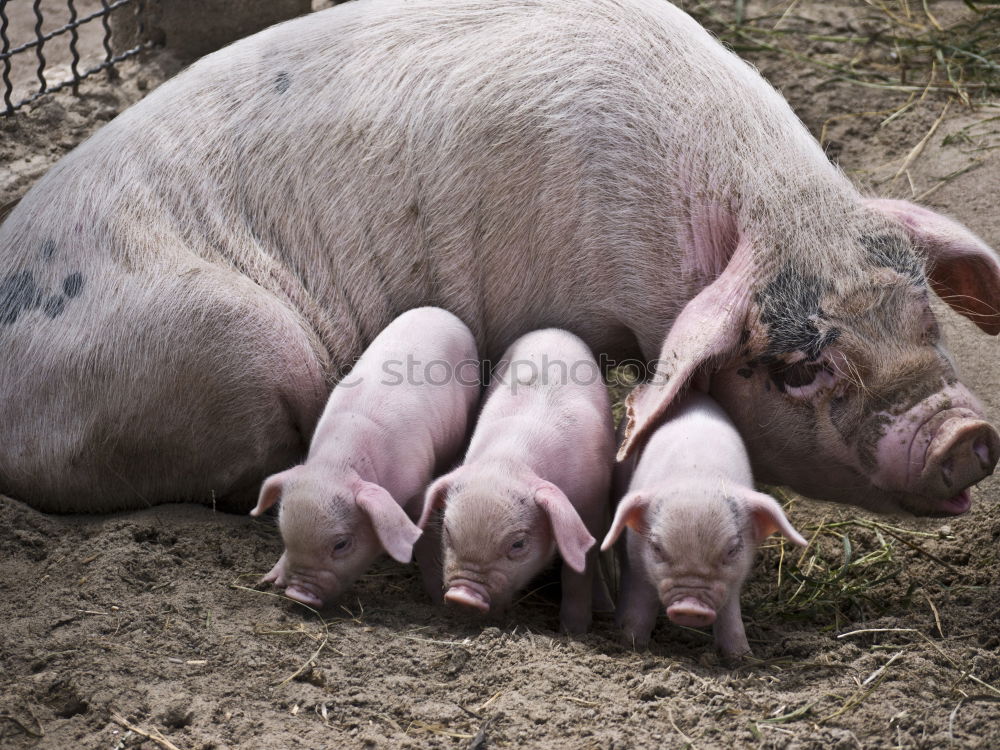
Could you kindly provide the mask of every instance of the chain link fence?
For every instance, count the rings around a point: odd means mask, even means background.
[[[139,29],[143,28],[144,0],[0,0],[0,87],[3,93],[3,107],[0,114],[8,116],[20,108],[46,94],[68,87],[75,87],[83,80],[101,71],[108,71],[113,76],[115,66],[122,61],[136,55],[150,44],[146,40],[124,49],[115,49],[112,31],[112,14],[132,14]],[[144,39],[141,32],[135,38]]]

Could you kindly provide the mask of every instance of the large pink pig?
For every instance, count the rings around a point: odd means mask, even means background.
[[[716,646],[726,657],[740,657],[750,652],[741,616],[740,591],[752,565],[757,544],[777,530],[797,544],[806,545],[772,497],[755,491],[747,452],[733,423],[710,397],[693,391],[669,411],[665,422],[651,435],[634,467],[627,493],[619,502],[612,526],[601,548],[608,549],[625,530],[627,535],[617,615],[627,644],[646,646],[661,604],[671,622],[690,627],[713,626]]]
[[[624,452],[638,448],[693,377],[703,376],[746,440],[757,478],[825,499],[923,515],[963,513],[970,505],[970,487],[994,470],[1000,439],[945,353],[929,300],[935,293],[990,334],[1000,333],[1000,263],[987,244],[954,220],[912,204],[866,197],[832,164],[777,91],[685,13],[664,0],[356,0],[269,29],[196,62],[62,159],[22,200],[0,227],[0,490],[46,510],[105,510],[187,499],[249,509],[265,476],[300,460],[337,376],[399,312],[423,305],[444,305],[469,325],[484,356],[494,358],[523,333],[552,325],[573,331],[602,356],[660,360],[657,380],[632,398]]]
[[[550,562],[558,549],[563,561],[560,621],[566,632],[585,633],[591,621],[597,559],[595,539],[604,531],[615,442],[609,398],[591,351],[579,338],[565,331],[550,328],[521,336],[504,354],[462,465],[429,487],[420,526],[425,526],[435,511],[443,509],[442,536],[445,600],[483,612],[503,612],[514,596]]]
[[[423,307],[402,314],[378,335],[345,379],[333,390],[314,434],[305,463],[269,477],[251,514],[257,516],[280,501],[279,524],[286,551],[264,579],[285,588],[285,595],[316,608],[337,597],[359,577],[383,550],[399,562],[408,562],[421,532],[406,513],[419,514],[419,499],[436,472],[458,458],[466,434],[468,421],[479,395],[479,366],[474,337],[456,316],[438,308]],[[431,594],[439,597],[439,578],[434,559],[435,549],[417,547],[418,560]]]

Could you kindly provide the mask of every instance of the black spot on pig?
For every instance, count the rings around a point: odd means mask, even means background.
[[[734,497],[728,495],[724,495],[724,500],[738,528],[742,526],[744,522],[745,509],[741,503],[738,503]],[[740,545],[742,548],[742,540]]]
[[[877,267],[886,267],[908,277],[914,284],[923,284],[925,280],[922,260],[917,255],[908,241],[901,236],[890,234],[864,235],[860,240],[868,255],[870,262]]]
[[[41,290],[36,286],[33,273],[26,271],[8,275],[0,284],[0,324],[13,324],[23,310],[35,309],[41,305],[43,294]]]
[[[737,369],[737,374],[746,379],[752,378],[753,373],[753,369],[746,367]]]
[[[72,298],[76,297],[81,293],[84,283],[82,273],[76,272],[69,275],[64,279],[63,286],[63,291],[66,297]]]
[[[851,413],[851,404],[848,398],[842,394],[829,399],[829,417],[831,422],[845,440],[845,442],[848,442],[854,428],[856,428],[856,420]]]
[[[290,73],[283,71],[278,73],[275,79],[275,91],[280,94],[286,92],[290,85]]]
[[[779,272],[755,297],[759,307],[761,323],[766,327],[769,340],[765,356],[775,357],[797,351],[804,352],[809,359],[817,358],[824,347],[830,344],[840,333],[834,329],[821,333],[816,324],[824,315],[820,307],[820,300],[827,287],[819,278],[801,272],[787,263]],[[768,363],[762,356],[761,362]]]
[[[42,243],[40,250],[41,257],[46,261],[50,261],[54,257],[57,248],[54,240],[49,239]]]
[[[63,312],[65,308],[65,298],[62,296],[54,296],[49,297],[44,306],[44,311],[49,318],[55,318]]]

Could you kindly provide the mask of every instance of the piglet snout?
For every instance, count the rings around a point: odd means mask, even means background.
[[[323,604],[322,600],[312,592],[304,588],[294,585],[290,585],[285,590],[285,596],[296,601],[314,608],[320,608]]]
[[[691,596],[687,596],[673,602],[668,606],[666,611],[670,620],[677,625],[696,628],[709,626],[713,624],[716,618],[716,613],[714,609],[696,598]]]
[[[483,586],[470,581],[452,582],[444,595],[445,601],[476,609],[484,613],[489,612],[491,603],[489,594]]]

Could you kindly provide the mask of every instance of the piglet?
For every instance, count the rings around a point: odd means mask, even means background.
[[[279,525],[285,547],[284,554],[263,580],[284,588],[288,597],[318,608],[343,593],[384,550],[398,562],[409,562],[421,532],[406,511],[419,515],[422,493],[438,471],[452,464],[459,456],[480,391],[478,355],[473,335],[457,317],[442,309],[423,306],[400,315],[376,337],[345,379],[332,391],[314,434],[305,463],[267,478],[251,516],[261,514],[280,500]],[[425,557],[419,545],[415,551],[430,592],[439,598],[439,572],[434,572],[433,547]]]
[[[622,468],[631,475],[627,493],[620,501],[602,549],[609,549],[628,526],[616,620],[623,629],[625,643],[641,647],[647,645],[660,605],[674,624],[691,627],[713,626],[716,647],[726,658],[738,658],[751,653],[741,617],[739,598],[742,585],[752,566],[756,545],[777,530],[798,545],[807,545],[772,497],[754,490],[750,464],[744,444],[729,417],[710,397],[692,391],[675,407],[665,423],[655,431],[634,466]]]
[[[592,352],[579,338],[563,330],[547,329],[523,335],[507,349],[497,369],[463,464],[429,487],[420,524],[425,527],[434,512],[442,509],[443,588],[445,600],[484,613],[502,613],[516,594],[553,559],[557,548],[563,560],[560,620],[565,632],[584,633],[590,625],[597,558],[595,539],[606,526],[615,439],[608,395]]]

